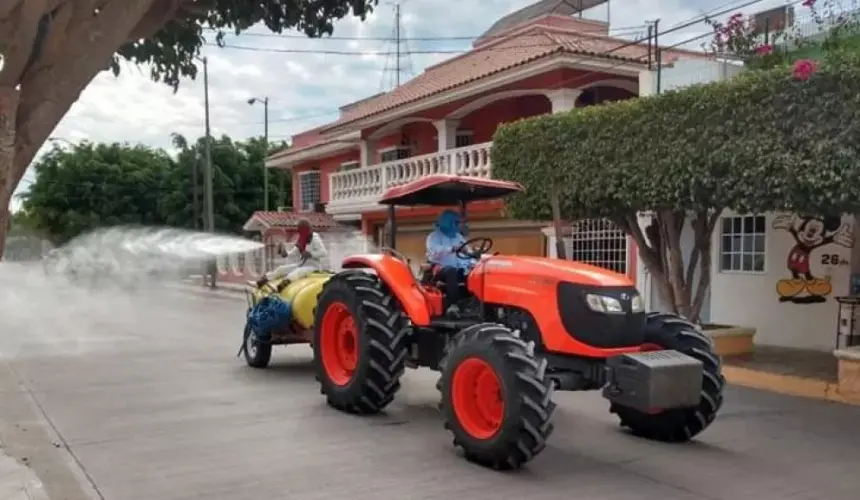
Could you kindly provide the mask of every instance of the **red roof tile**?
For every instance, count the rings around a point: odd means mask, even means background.
[[[246,225],[255,220],[269,227],[295,228],[301,219],[308,220],[314,229],[323,229],[336,228],[340,226],[329,214],[313,212],[307,213],[302,213],[271,211],[256,211],[250,218]]]
[[[644,62],[647,55],[647,46],[641,44],[625,46],[631,42],[626,40],[542,26],[536,26],[524,33],[481,46],[467,53],[431,67],[420,75],[392,91],[358,103],[344,112],[341,118],[323,127],[325,131],[456,87],[557,53],[568,53],[621,61]],[[672,62],[668,58],[664,58],[664,63]]]

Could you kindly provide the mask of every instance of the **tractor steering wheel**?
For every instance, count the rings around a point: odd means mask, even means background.
[[[478,238],[473,238],[466,241],[455,249],[455,254],[458,258],[465,259],[478,259],[483,255],[489,253],[493,246],[493,240],[485,237],[480,237]],[[476,248],[469,249],[475,242],[480,242],[480,245]]]

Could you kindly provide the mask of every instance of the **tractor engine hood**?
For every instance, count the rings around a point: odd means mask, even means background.
[[[487,273],[500,272],[519,275],[529,279],[542,278],[558,282],[570,282],[589,286],[602,287],[634,287],[634,283],[626,275],[618,273],[599,267],[575,261],[541,257],[511,256],[496,255],[484,258],[479,266],[480,270]]]

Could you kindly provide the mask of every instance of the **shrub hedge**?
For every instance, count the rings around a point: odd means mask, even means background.
[[[692,210],[730,208],[742,211],[788,210],[804,213],[860,212],[860,57],[853,53],[833,54],[806,80],[787,67],[747,72],[731,80],[695,86],[648,97],[576,109],[568,113],[541,116],[504,125],[495,134],[492,152],[493,177],[521,182],[527,191],[513,198],[507,208],[513,217],[546,220],[551,218],[548,195],[554,187],[560,191],[562,216],[569,219],[621,215],[634,211],[664,209]]]

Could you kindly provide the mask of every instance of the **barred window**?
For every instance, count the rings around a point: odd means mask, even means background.
[[[321,177],[319,171],[307,171],[298,173],[299,183],[300,204],[299,206],[301,211],[313,211],[315,207],[321,200]]]
[[[577,261],[605,268],[618,273],[626,274],[628,269],[627,259],[628,253],[628,238],[625,232],[607,219],[587,219],[579,221],[573,225],[571,259]]]
[[[722,217],[721,224],[720,272],[760,273],[765,271],[766,218],[762,215],[747,215]]]

